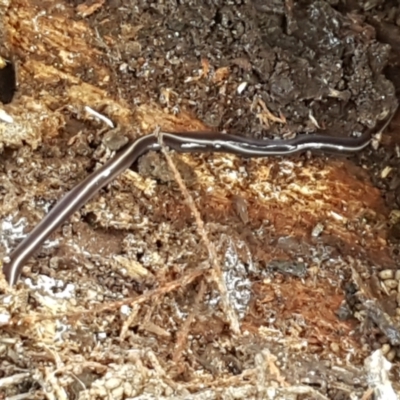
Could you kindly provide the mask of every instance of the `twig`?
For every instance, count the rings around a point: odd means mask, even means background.
[[[168,164],[171,169],[183,195],[190,209],[194,216],[197,226],[197,230],[203,241],[208,251],[210,262],[212,266],[211,275],[218,287],[221,296],[222,306],[232,330],[236,334],[240,334],[240,327],[238,319],[229,301],[228,292],[223,276],[222,270],[219,264],[216,250],[214,245],[210,241],[202,219],[192,197],[186,187],[179,172],[173,162],[165,146],[162,142],[162,133],[160,133],[159,140],[163,153],[166,158]]]
[[[298,386],[292,386],[283,388],[279,388],[278,391],[281,395],[285,396],[294,395],[307,395],[312,396],[311,398],[318,400],[328,400],[330,399],[315,389],[309,386],[304,386],[300,385]]]
[[[118,310],[122,305],[130,305],[141,304],[155,296],[160,296],[187,285],[191,283],[196,279],[204,274],[204,269],[198,269],[174,281],[169,282],[162,287],[152,290],[151,290],[144,294],[136,297],[132,297],[119,301],[100,305],[90,310],[81,310],[65,314],[64,316],[68,318],[77,318],[86,315],[93,315],[108,311]],[[17,324],[22,325],[26,323],[31,324],[38,320],[52,320],[59,319],[61,315],[53,315],[33,314],[31,313],[29,316],[24,318],[23,320],[19,319]]]
[[[201,281],[199,290],[195,298],[193,308],[184,322],[180,330],[177,334],[177,339],[175,349],[175,353],[173,359],[174,363],[183,367],[184,369],[184,364],[179,362],[182,355],[182,351],[186,343],[189,330],[194,318],[198,312],[199,304],[203,297],[205,292],[206,286],[203,281]]]
[[[15,375],[3,378],[0,379],[0,388],[4,388],[9,386],[16,385],[22,382],[31,376],[32,375],[28,372],[23,373],[15,374]]]
[[[30,392],[26,392],[28,393],[19,394],[14,396],[4,398],[6,399],[4,400],[20,400],[36,398],[34,393]]]
[[[363,395],[361,399],[362,400],[367,400],[371,399],[371,396],[372,398],[374,392],[373,388],[368,388],[364,394]]]

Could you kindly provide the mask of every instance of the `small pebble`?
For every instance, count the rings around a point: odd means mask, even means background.
[[[400,316],[400,307],[397,307],[396,310],[396,315],[399,316]]]
[[[125,387],[121,386],[116,388],[111,392],[111,398],[117,400],[122,399],[124,394],[124,388]]]
[[[119,387],[121,384],[121,380],[117,378],[109,378],[105,383],[105,385],[106,389],[111,390],[112,390]]]
[[[387,177],[393,169],[392,167],[386,166],[381,172],[381,178],[383,179],[387,178]]]
[[[313,229],[311,234],[313,238],[320,236],[320,235],[323,231],[325,227],[324,226],[322,223],[317,223],[317,224]]]
[[[397,294],[396,301],[397,299],[397,303],[399,306],[400,308],[400,292]]]
[[[124,389],[124,394],[128,397],[132,397],[136,394],[131,383],[127,381],[125,381],[123,385]]]
[[[243,93],[246,88],[248,83],[247,82],[243,82],[240,84],[239,85],[237,89],[237,92],[239,95]]]
[[[393,279],[394,275],[394,271],[390,269],[386,269],[379,272],[379,276],[382,280]]]
[[[98,295],[98,292],[92,289],[88,289],[86,292],[86,298],[89,300],[96,300]]]
[[[92,398],[99,398],[97,397],[103,398],[107,398],[108,394],[107,391],[104,386],[99,387],[95,386],[97,387],[93,390],[95,393],[94,397],[92,394]]]
[[[399,282],[394,279],[387,279],[384,281],[384,285],[389,289],[397,289],[399,284]]]
[[[394,349],[392,349],[387,353],[386,358],[389,361],[393,361],[396,356],[396,350]]]
[[[399,281],[400,281],[400,270],[396,270],[395,275],[395,279]]]
[[[330,347],[331,349],[334,353],[338,353],[340,350],[340,348],[338,344],[336,343],[331,343]]]
[[[388,344],[383,344],[381,348],[382,354],[385,355],[389,353],[391,349],[391,346]]]

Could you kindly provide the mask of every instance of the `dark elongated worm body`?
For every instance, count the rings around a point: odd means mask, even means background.
[[[159,135],[166,146],[180,153],[197,152],[218,152],[231,153],[246,157],[282,156],[305,151],[322,151],[344,153],[350,153],[360,151],[369,145],[372,134],[382,132],[388,125],[393,115],[392,113],[389,117],[379,122],[373,130],[368,131],[358,138],[340,138],[330,137],[318,134],[300,135],[293,139],[287,140],[261,140],[214,132],[161,132],[157,135],[153,133],[138,138],[127,145],[111,159],[68,192],[51,210],[45,217],[12,252],[9,256],[9,262],[3,264],[3,272],[10,285],[14,285],[17,281],[25,263],[49,236],[53,232],[75,212],[88,202],[95,194],[133,164],[141,156],[149,150],[160,150]]]

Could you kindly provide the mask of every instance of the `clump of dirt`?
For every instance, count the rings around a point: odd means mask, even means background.
[[[329,133],[341,136],[374,124],[379,116],[391,110],[396,102],[393,84],[382,74],[390,53],[390,47],[375,40],[374,32],[365,25],[361,27],[323,1],[304,1],[291,3],[251,1],[228,4],[222,2],[186,1],[182,3],[157,3],[142,1],[129,11],[116,2],[114,6],[104,7],[93,17],[93,21],[101,21],[98,27],[99,35],[107,38],[110,56],[120,55],[115,90],[132,104],[142,104],[157,100],[171,112],[186,109],[209,126],[254,136],[316,131],[319,125]],[[199,59],[204,62],[200,68]]]

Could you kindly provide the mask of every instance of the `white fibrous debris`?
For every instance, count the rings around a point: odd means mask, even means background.
[[[90,107],[89,106],[85,106],[84,108],[87,113],[97,118],[103,122],[111,128],[113,128],[115,127],[113,122],[108,118],[102,114],[99,113]]]
[[[8,216],[0,223],[0,240],[2,245],[6,250],[8,254],[14,246],[16,242],[22,239],[26,236],[24,233],[24,229],[26,225],[26,219],[24,218],[19,219],[15,224],[13,221],[13,216]]]
[[[10,314],[6,311],[4,310],[0,310],[0,326],[3,326],[8,324],[11,318]]]
[[[223,268],[223,278],[224,278],[228,293],[230,302],[240,319],[242,319],[246,314],[251,295],[251,282],[247,276],[248,274],[244,265],[239,258],[234,243],[228,238],[228,245],[225,254],[225,262]]]
[[[26,279],[25,283],[33,290],[43,292],[50,297],[57,299],[70,299],[74,297],[75,291],[75,284],[69,284],[65,285],[63,281],[54,279],[48,276],[40,275],[38,278],[36,286],[30,279]],[[54,288],[58,289],[56,293],[52,292]],[[60,288],[64,288],[65,290],[59,291]]]
[[[365,361],[365,367],[367,371],[367,378],[369,386],[374,390],[375,400],[399,400],[391,384],[388,373],[391,368],[392,364],[383,356],[382,350],[378,349],[369,357]]]

